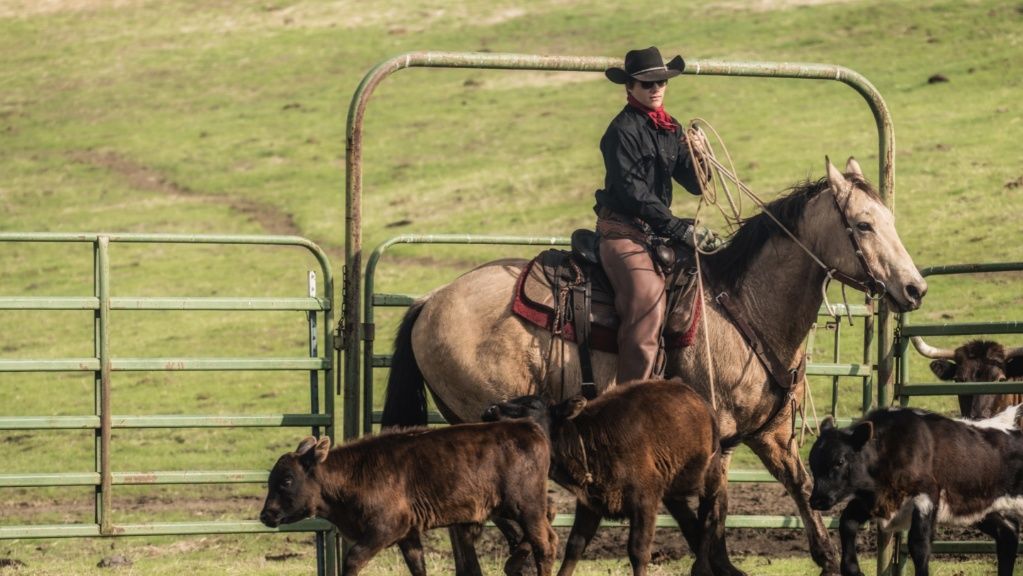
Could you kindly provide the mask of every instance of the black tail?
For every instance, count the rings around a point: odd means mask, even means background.
[[[408,309],[397,331],[394,343],[394,349],[386,392],[385,402],[381,422],[382,427],[394,427],[419,426],[427,424],[427,402],[423,376],[413,352],[412,343],[412,330],[426,300],[416,302]]]

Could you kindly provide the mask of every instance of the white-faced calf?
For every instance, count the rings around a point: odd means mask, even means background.
[[[1023,434],[1013,425],[1017,416],[1015,406],[989,420],[975,422],[956,420],[921,410],[897,408],[874,411],[848,429],[837,429],[828,418],[822,423],[821,434],[811,449],[809,460],[814,482],[810,505],[823,511],[852,496],[840,516],[839,530],[842,549],[841,572],[844,576],[861,576],[856,549],[856,535],[862,524],[872,519],[877,520],[880,529],[889,532],[909,528],[909,550],[917,576],[926,575],[936,522],[973,525],[996,540],[999,576],[1011,576],[1018,546],[1020,517],[1023,512]]]
[[[458,525],[480,525],[495,515],[518,522],[532,551],[538,575],[550,575],[557,540],[547,518],[546,481],[550,459],[548,441],[543,431],[532,422],[501,422],[488,424],[469,424],[429,430],[422,428],[400,430],[369,437],[330,449],[330,438],[305,438],[295,451],[281,456],[270,473],[267,497],[259,519],[270,528],[315,516],[329,520],[352,545],[344,561],[343,575],[354,576],[379,550],[397,543],[413,576],[426,575],[420,535],[429,528]]]
[[[725,502],[718,429],[713,411],[704,399],[679,381],[653,381],[616,387],[590,402],[579,396],[552,406],[538,396],[527,396],[491,406],[483,415],[484,420],[528,418],[540,424],[550,436],[552,455],[551,478],[574,494],[578,503],[559,576],[570,576],[604,516],[629,519],[630,527],[628,550],[634,576],[645,574],[650,558],[658,505],[663,502],[678,523],[696,557],[691,573],[737,575],[743,574],[728,559],[724,536]],[[698,514],[694,514],[687,504],[688,496],[699,496]]]

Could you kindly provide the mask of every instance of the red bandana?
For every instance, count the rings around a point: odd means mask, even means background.
[[[663,106],[654,110],[642,104],[630,94],[628,94],[628,104],[633,107],[644,112],[651,120],[654,124],[655,128],[675,132],[678,126],[672,120],[671,116],[664,110]]]

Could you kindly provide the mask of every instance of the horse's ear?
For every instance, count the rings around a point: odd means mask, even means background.
[[[860,179],[865,180],[862,170],[859,164],[851,155],[847,161],[845,172],[847,173],[851,173]]]
[[[850,192],[852,188],[852,185],[835,166],[831,163],[830,159],[826,156],[826,168],[828,180],[832,189],[836,195],[843,195]]]

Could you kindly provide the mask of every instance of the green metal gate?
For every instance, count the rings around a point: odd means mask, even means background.
[[[372,94],[382,81],[399,70],[415,67],[602,72],[609,67],[622,65],[621,59],[602,57],[575,57],[488,53],[436,52],[413,52],[396,56],[380,63],[366,74],[353,96],[349,109],[346,150],[345,261],[342,292],[342,317],[339,329],[340,345],[344,360],[343,376],[344,438],[353,438],[360,434],[360,347],[365,335],[361,321],[363,264],[362,219],[362,137],[364,117]],[[838,81],[849,86],[862,96],[873,114],[878,136],[879,190],[888,205],[894,210],[894,132],[890,114],[882,96],[869,81],[857,72],[841,66],[810,63],[740,62],[713,60],[687,59],[686,75],[761,77]],[[880,398],[886,398],[893,377],[892,368],[890,312],[882,300],[877,311],[877,390]]]
[[[343,365],[344,439],[354,438],[373,427],[371,368],[387,366],[387,358],[371,352],[376,327],[372,323],[372,306],[407,305],[406,296],[373,294],[370,266],[375,267],[378,255],[367,268],[367,286],[363,295],[362,194],[362,129],[368,103],[377,86],[387,77],[400,70],[413,67],[602,72],[612,66],[622,66],[621,59],[601,57],[575,57],[488,53],[441,52],[411,52],[383,61],[367,73],[354,94],[349,108],[346,149],[346,180],[345,261],[342,292],[342,316],[338,331]],[[845,67],[826,64],[724,61],[687,58],[686,75],[761,77],[839,81],[852,88],[864,98],[874,117],[878,137],[879,193],[894,213],[894,132],[890,114],[882,96],[869,81],[858,73]],[[891,316],[886,302],[880,301],[876,310],[849,310],[870,320],[872,329],[865,339],[864,362],[855,366],[820,366],[822,373],[836,377],[851,376],[862,378],[866,391],[875,381],[879,406],[887,404],[894,375]],[[464,236],[448,240],[433,235],[431,241],[462,243],[559,244],[565,239],[504,238],[506,243]],[[801,527],[801,519],[789,517],[772,518],[764,522],[754,517],[747,520],[750,527],[774,526]],[[891,542],[881,542],[878,551],[879,574],[890,571]],[[737,481],[774,481],[765,472],[738,472],[729,479]],[[376,250],[381,251],[391,244],[420,242],[419,237],[402,237],[385,243]],[[870,366],[869,359],[871,341],[877,345],[876,365]],[[729,517],[729,525],[735,525],[745,520]],[[865,393],[864,408],[869,404],[869,393]],[[366,372],[364,382],[360,378],[360,369]],[[877,370],[875,380],[870,368]]]
[[[18,406],[0,407],[0,430],[93,430],[95,466],[92,470],[56,473],[0,474],[0,487],[93,486],[96,495],[93,523],[0,526],[0,539],[214,534],[315,531],[318,536],[318,572],[335,574],[338,537],[332,526],[324,520],[307,520],[273,530],[256,521],[117,523],[111,518],[111,496],[115,486],[191,484],[266,483],[267,470],[113,471],[110,461],[112,431],[118,429],[227,428],[264,427],[308,427],[315,434],[334,435],[333,336],[333,279],[329,259],[319,247],[304,238],[292,236],[258,236],[131,234],[2,233],[0,247],[14,243],[84,243],[92,246],[93,296],[42,297],[36,296],[0,296],[0,311],[36,311],[77,310],[93,312],[94,353],[91,357],[19,359],[0,359],[0,373],[23,372],[52,373],[84,372],[94,374],[94,412],[75,416],[13,415]],[[318,275],[310,271],[309,294],[301,297],[111,297],[111,260],[109,250],[111,243],[274,246],[297,247],[309,252],[319,265]],[[228,313],[259,311],[293,311],[308,316],[310,355],[298,357],[218,357],[126,358],[111,356],[112,310],[222,311]],[[221,415],[160,415],[140,416],[111,413],[111,381],[119,371],[308,371],[311,409],[305,414]],[[322,328],[322,347],[318,343],[317,324]],[[315,295],[318,282],[324,288],[321,296]]]

